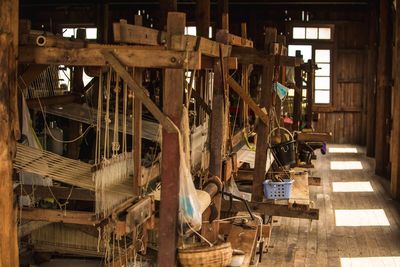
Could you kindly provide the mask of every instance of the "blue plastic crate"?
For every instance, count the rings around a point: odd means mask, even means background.
[[[265,180],[263,183],[264,190],[264,194],[267,199],[289,199],[291,195],[292,187],[294,180],[290,179],[284,179],[284,181],[282,182],[274,182],[271,180]]]

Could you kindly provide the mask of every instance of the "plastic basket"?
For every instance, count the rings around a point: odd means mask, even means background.
[[[263,183],[264,190],[264,194],[267,199],[289,199],[291,195],[292,187],[294,180],[290,179],[284,179],[284,181],[282,182],[274,182],[271,180],[265,180]]]

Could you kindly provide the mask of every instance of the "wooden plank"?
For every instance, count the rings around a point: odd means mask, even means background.
[[[269,118],[266,109],[261,109],[254,101],[249,94],[246,93],[242,88],[232,77],[228,77],[227,81],[228,81],[229,86],[234,90],[255,113],[264,123],[264,124],[268,124],[269,120]]]
[[[321,178],[319,177],[309,176],[308,179],[308,185],[311,186],[321,186]]]
[[[25,220],[34,221],[58,222],[69,223],[73,224],[86,225],[94,225],[98,223],[95,214],[90,212],[72,211],[66,211],[46,209],[35,208],[31,209],[27,208],[22,208],[21,218]]]
[[[159,249],[158,254],[158,262],[160,266],[176,266],[177,241],[178,242],[176,231],[178,226],[179,195],[180,185],[179,187],[180,173],[180,151],[179,132],[169,132],[163,129],[161,179],[162,187],[161,192],[160,221],[158,235],[158,245]],[[164,105],[163,109],[165,113],[176,125],[180,125],[182,113],[183,97],[184,74],[183,70],[165,69],[163,75],[164,79],[163,92],[163,101]],[[168,37],[168,47],[170,47],[172,41],[170,37],[177,34],[183,34],[186,23],[186,17],[185,13],[171,12],[168,15],[167,27]]]
[[[147,45],[155,45],[153,46],[161,45],[166,43],[166,32],[150,28],[144,27],[140,25],[134,25],[128,24],[126,20],[121,19],[119,23],[113,23],[114,41],[118,43],[136,44]]]
[[[331,132],[327,133],[311,132],[300,132],[296,134],[296,140],[299,141],[310,142],[308,141],[317,142],[331,142],[332,140],[332,134]]]
[[[257,242],[257,233],[258,233],[257,229],[247,228],[239,227],[241,226],[232,225],[232,227],[227,239],[228,242],[230,242],[233,249],[237,249],[242,250],[245,254],[245,258],[243,264],[240,266],[249,266],[252,258],[255,253],[256,246]]]
[[[229,33],[227,30],[219,30],[217,33],[217,38],[223,42],[229,45],[243,47],[248,47],[252,48],[253,46],[253,41],[249,40],[246,38]]]
[[[102,52],[112,52],[120,59],[122,64],[129,67],[150,68],[178,68],[201,69],[201,57],[199,52],[193,51],[184,52],[156,49],[149,49],[141,47],[127,46],[116,46],[109,48],[106,46],[100,46],[100,47],[72,49],[37,47],[20,47],[20,51],[19,62],[23,64],[65,65],[68,66],[106,66],[106,60]]]
[[[137,83],[126,70],[117,57],[109,52],[104,52],[103,54],[107,61],[125,82],[127,82],[130,89],[134,91],[135,97],[141,100],[141,101],[152,114],[169,133],[177,133],[180,131],[175,124],[159,109],[145,92],[147,91],[141,86],[137,84]]]

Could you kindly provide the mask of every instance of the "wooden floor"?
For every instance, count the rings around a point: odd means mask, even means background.
[[[322,186],[310,188],[310,196],[316,207],[320,209],[320,219],[310,224],[309,220],[290,218],[278,218],[278,224],[273,228],[269,251],[264,256],[262,262],[259,266],[349,266],[400,266],[400,221],[399,204],[391,199],[387,189],[389,182],[374,175],[374,163],[372,159],[366,157],[363,148],[357,147],[359,153],[353,154],[346,154],[342,153],[334,154],[328,153],[324,156],[318,155],[313,174],[322,178]],[[344,209],[350,210],[361,209],[383,209],[390,225],[386,226],[336,226],[335,217],[335,211]],[[356,182],[359,181],[370,181],[374,192],[332,192],[332,182]],[[330,170],[331,161],[361,161],[363,170]],[[360,222],[365,223],[373,222],[373,215]],[[330,147],[356,147],[354,146],[335,146]],[[347,264],[350,260],[346,258],[351,258],[352,264]]]

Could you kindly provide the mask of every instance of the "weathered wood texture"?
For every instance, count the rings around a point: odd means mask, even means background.
[[[162,184],[160,213],[159,238],[158,266],[176,266],[177,240],[177,235],[179,200],[179,187],[180,172],[179,174],[180,162],[179,133],[175,133],[169,132],[164,129],[162,143],[162,161],[161,180]],[[182,113],[184,74],[183,70],[169,69],[165,69],[163,76],[164,80],[163,89],[163,102],[164,104],[163,111],[176,125],[180,125]],[[168,46],[171,47],[171,36],[175,34],[184,34],[184,28],[186,24],[186,17],[185,13],[171,12],[168,15],[167,27],[168,41]]]
[[[19,266],[18,253],[16,216],[13,199],[12,166],[12,158],[15,154],[15,145],[14,122],[18,123],[18,119],[13,112],[17,104],[17,59],[18,37],[18,1],[5,0],[0,2],[0,85],[0,145],[1,149],[0,154],[0,213],[3,217],[0,221],[0,267]]]
[[[400,251],[399,204],[389,197],[385,187],[387,183],[375,175],[373,159],[366,157],[363,148],[357,147],[359,154],[329,154],[325,156],[318,154],[319,160],[315,162],[315,174],[321,177],[322,187],[310,187],[311,200],[320,211],[319,221],[310,221],[293,218],[278,218],[278,223],[274,225],[268,252],[259,267],[274,266],[345,266],[340,263],[341,258],[380,257],[398,255]],[[335,223],[335,210],[342,209],[383,209],[391,226],[349,227],[338,227]],[[370,182],[374,192],[332,192],[332,182]],[[363,170],[345,171],[330,170],[330,164],[331,160],[360,160],[364,168]],[[384,263],[371,263],[370,266],[378,266]],[[360,263],[360,266],[368,266],[368,263]]]
[[[391,155],[390,159],[391,163],[391,190],[393,197],[400,199],[400,0],[397,0],[396,20],[395,21],[397,26],[396,28],[395,51],[394,68],[395,66],[394,79],[394,86],[392,94],[392,118],[391,147]]]
[[[375,151],[375,158],[376,166],[375,170],[377,174],[384,175],[388,175],[389,151],[389,139],[390,131],[389,127],[391,102],[390,103],[391,93],[392,63],[393,35],[392,28],[393,30],[391,9],[392,1],[386,0],[382,0],[380,3],[380,13],[378,59],[376,101],[376,118]]]
[[[209,37],[210,17],[210,0],[196,0],[196,22],[197,36],[208,38]]]
[[[366,109],[366,146],[367,148],[366,155],[372,158],[375,154],[375,131],[376,109],[375,105],[376,99],[375,100],[376,92],[376,81],[377,59],[377,28],[378,24],[377,13],[377,0],[370,1],[370,5],[369,22],[368,20],[369,28],[368,53],[367,72],[367,76]]]
[[[252,189],[252,201],[262,201],[263,197],[262,184],[265,179],[265,173],[267,157],[267,137],[269,133],[269,129],[270,125],[260,122],[257,126],[257,137],[255,161],[254,173],[254,177]],[[268,110],[271,106],[272,102],[272,82],[274,71],[274,67],[271,65],[267,66],[263,66],[262,73],[262,78],[260,100],[260,108]],[[276,41],[277,36],[277,32],[275,28],[266,28],[265,45],[265,50],[268,51],[270,44]]]
[[[331,52],[332,66],[333,70],[331,95],[332,103],[329,107],[313,107],[320,115],[318,122],[314,123],[316,130],[322,132],[331,131],[333,135],[332,143],[341,143],[365,144],[366,134],[366,100],[363,96],[365,92],[365,85],[367,81],[367,76],[365,75],[367,59],[367,51],[365,48],[368,42],[368,28],[363,26],[365,22],[358,21],[338,23],[335,26],[335,40],[336,46]]]

